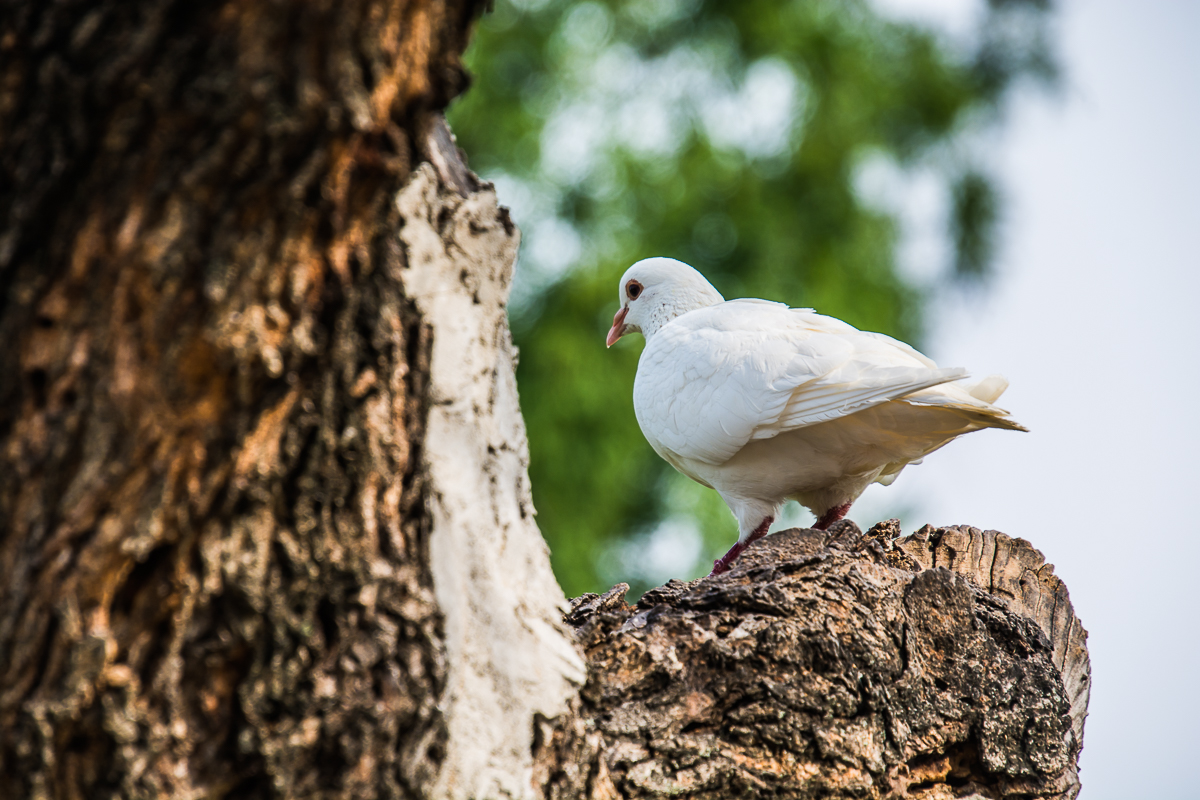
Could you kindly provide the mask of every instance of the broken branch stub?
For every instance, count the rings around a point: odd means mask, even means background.
[[[577,597],[568,616],[588,659],[590,677],[571,715],[541,724],[535,756],[536,778],[548,797],[707,798],[775,794],[791,797],[922,798],[1075,798],[1079,789],[1078,764],[1088,692],[1089,666],[1084,632],[1074,614],[1065,588],[1036,550],[1023,540],[972,528],[925,529],[901,540],[894,520],[863,533],[851,522],[838,523],[827,532],[793,529],[768,537],[747,550],[728,574],[687,583],[673,581],[627,606],[622,585],[604,595]]]

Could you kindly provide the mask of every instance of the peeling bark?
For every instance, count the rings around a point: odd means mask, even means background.
[[[445,618],[448,682],[441,705],[449,731],[447,760],[431,792],[435,797],[533,797],[532,752],[535,716],[553,717],[563,713],[585,679],[585,667],[560,619],[565,600],[551,572],[548,550],[535,524],[527,472],[528,450],[515,384],[515,355],[504,311],[517,247],[517,232],[490,189],[459,198],[450,179],[440,186],[429,166],[423,166],[399,197],[407,264],[399,279],[433,329],[429,415],[425,443],[426,474],[434,532],[431,542],[432,567],[438,605]]]
[[[970,528],[927,529],[897,541],[898,526],[891,520],[862,535],[851,522],[837,523],[829,533],[795,529],[765,538],[747,550],[727,575],[653,589],[632,608],[622,600],[627,587],[574,599],[569,617],[588,658],[589,680],[568,717],[543,722],[538,743],[538,779],[553,798],[710,798],[752,796],[891,798],[1075,798],[1090,673],[1083,632],[1060,581],[1028,542]]]

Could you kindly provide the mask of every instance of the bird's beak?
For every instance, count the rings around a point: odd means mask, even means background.
[[[606,338],[606,347],[610,347],[618,341],[623,336],[626,331],[626,327],[624,321],[629,310],[628,305],[620,309],[614,316],[613,324]]]

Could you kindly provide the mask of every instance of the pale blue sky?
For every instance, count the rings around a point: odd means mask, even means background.
[[[1089,634],[1093,687],[1082,760],[1083,800],[1200,799],[1200,777],[1193,766],[1200,747],[1200,627],[1197,622],[1197,566],[1200,562],[1200,511],[1193,473],[1200,450],[1200,6],[1196,1],[1069,0],[1061,4],[1057,26],[1064,73],[1062,96],[1054,100],[1030,91],[1013,104],[993,161],[1005,189],[1007,215],[998,278],[983,298],[948,294],[937,303],[927,351],[942,364],[967,366],[976,374],[1003,372],[1013,384],[1000,403],[1033,430],[1024,436],[989,431],[967,437],[933,456],[863,503],[913,504],[934,524],[970,523],[1030,539],[1055,565]],[[973,5],[955,0],[879,0],[894,13],[922,16],[961,31]]]

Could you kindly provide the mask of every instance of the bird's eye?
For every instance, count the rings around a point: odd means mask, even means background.
[[[635,281],[631,281],[627,286],[627,294],[631,300],[636,299],[640,294],[642,290],[642,285]]]

